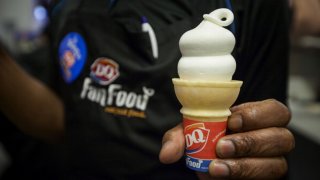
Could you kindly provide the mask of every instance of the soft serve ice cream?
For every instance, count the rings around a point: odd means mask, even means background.
[[[202,172],[208,172],[208,168],[211,161],[216,158],[215,150],[218,139],[225,135],[227,124],[227,118],[231,113],[229,109],[236,99],[239,93],[242,81],[231,80],[235,71],[236,65],[235,61],[231,54],[235,44],[235,39],[232,33],[223,27],[230,25],[233,21],[233,13],[227,9],[218,9],[209,14],[204,15],[204,20],[195,28],[183,34],[180,40],[179,44],[182,56],[178,64],[178,73],[181,78],[174,78],[173,81],[176,95],[182,106],[181,112],[183,116],[184,133],[186,142],[186,166],[191,169]]]
[[[178,73],[181,79],[204,81],[230,81],[235,71],[236,65],[235,61],[231,53],[235,44],[235,38],[231,32],[223,27],[231,24],[234,18],[232,12],[227,9],[218,9],[209,14],[204,14],[204,20],[195,28],[183,34],[180,40],[179,44],[182,57],[178,64]]]

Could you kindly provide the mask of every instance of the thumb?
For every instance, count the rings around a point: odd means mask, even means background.
[[[167,131],[163,137],[162,143],[162,147],[160,151],[159,158],[162,163],[167,164],[173,163],[177,161],[183,156],[185,147],[185,141],[184,137],[182,124],[180,124],[175,127]]]

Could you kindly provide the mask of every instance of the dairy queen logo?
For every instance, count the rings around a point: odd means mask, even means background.
[[[109,84],[119,77],[120,73],[119,72],[119,67],[117,63],[110,59],[106,58],[99,58],[95,60],[95,61],[91,66],[91,71],[90,75],[92,79],[101,85],[107,85]]]
[[[204,148],[207,142],[209,136],[210,130],[205,128],[204,124],[202,123],[196,123],[185,127],[184,131],[186,142],[186,152],[187,154],[191,154],[199,152]]]

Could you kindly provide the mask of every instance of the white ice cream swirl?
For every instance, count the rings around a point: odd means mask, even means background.
[[[231,80],[236,68],[236,63],[231,53],[235,44],[235,37],[230,31],[224,28],[232,23],[234,18],[233,13],[227,9],[218,9],[208,14],[203,15],[204,20],[195,28],[183,34],[179,43],[180,49],[182,56],[178,64],[178,74],[181,79],[200,81],[229,81]]]

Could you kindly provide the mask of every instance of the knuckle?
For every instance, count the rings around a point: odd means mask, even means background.
[[[286,119],[285,125],[289,125],[288,124],[290,121],[292,116],[291,111],[288,111],[290,110],[286,107],[285,106],[286,110],[284,111],[285,121]]]
[[[287,143],[286,142],[287,146],[287,152],[289,152],[295,148],[295,140],[294,136],[291,132],[291,131],[285,128],[282,128],[282,132],[284,138],[285,136],[285,140]]]
[[[162,139],[162,144],[163,144],[168,141],[172,141],[173,142],[180,147],[183,147],[183,149],[185,145],[185,141],[183,132],[183,128],[182,124],[180,124],[175,127],[165,132]]]
[[[279,157],[275,159],[274,163],[269,165],[266,169],[266,172],[268,172],[268,178],[272,179],[277,178],[283,177],[286,173],[288,169],[287,161],[286,161],[284,157]]]
[[[284,176],[288,170],[288,166],[286,161],[284,157],[274,157],[276,158],[272,158],[260,159],[259,158],[253,159],[247,158],[228,160],[226,162],[230,170],[230,178],[233,179],[276,179]]]
[[[280,102],[273,98],[269,99],[267,99],[266,102],[270,103],[268,104],[278,105]]]
[[[162,142],[166,142],[167,141],[172,140],[176,137],[179,132],[178,126],[165,132],[165,134],[164,134]]]
[[[291,113],[288,109],[287,106],[285,111],[283,111],[284,126],[287,126],[290,121],[291,117]]]
[[[171,139],[175,139],[173,138],[179,135],[179,134],[183,134],[183,129],[182,124],[178,124],[178,125],[171,129],[165,132],[164,136],[163,137],[163,141],[169,140]]]
[[[273,109],[278,109],[279,111],[279,115],[281,115],[283,120],[283,124],[286,125],[288,124],[291,118],[291,112],[290,112],[288,107],[279,101],[274,99],[271,99],[267,101],[269,102],[271,107],[273,107]]]
[[[252,162],[250,160],[246,159],[240,159],[242,160],[232,161],[228,161],[227,163],[229,167],[230,171],[230,177],[238,179],[247,179],[248,177],[252,177],[259,173],[259,168],[256,168],[256,166],[253,166]]]
[[[163,144],[167,141],[168,141],[174,137],[172,136],[174,136],[172,131],[170,130],[168,131],[164,134],[162,141],[162,145]]]
[[[280,174],[279,172],[280,176],[284,176],[288,169],[288,165],[286,159],[284,157],[280,157],[280,162],[281,160],[280,167]]]
[[[288,108],[288,107],[283,104],[279,102],[280,104],[279,108],[280,106],[281,108],[281,113],[283,117],[285,127],[287,124],[288,124],[291,118],[291,113]]]
[[[242,112],[242,114],[245,120],[249,122],[254,122],[257,117],[257,115],[259,112],[258,108],[255,106],[247,106],[247,108],[245,108]]]
[[[256,142],[254,138],[250,136],[246,135],[247,136],[239,136],[233,139],[230,140],[233,141],[233,142],[235,146],[235,155],[236,157],[247,156],[252,154],[255,148],[254,147],[256,146]]]
[[[285,154],[291,151],[295,146],[295,142],[293,134],[287,129],[285,128],[274,127],[269,129],[268,138],[265,138],[264,143],[265,144],[261,144],[261,147],[265,146],[265,150],[264,151],[266,156],[270,155],[271,156],[277,156]]]

